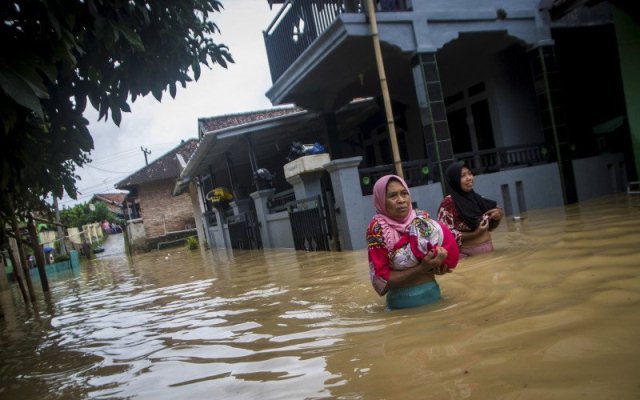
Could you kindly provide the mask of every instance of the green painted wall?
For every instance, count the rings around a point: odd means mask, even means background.
[[[618,41],[620,62],[629,126],[633,148],[636,171],[636,179],[640,179],[640,25],[632,16],[613,6],[616,33]]]

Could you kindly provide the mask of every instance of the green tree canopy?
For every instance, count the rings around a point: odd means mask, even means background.
[[[115,222],[115,219],[105,204],[101,202],[96,202],[92,210],[91,204],[87,202],[87,203],[78,204],[70,208],[64,208],[60,214],[61,223],[67,227],[75,227],[80,229],[83,225],[96,222],[101,223],[105,220],[111,222]]]
[[[2,52],[0,58],[0,150],[2,157],[0,172],[0,216],[3,220],[11,213],[23,214],[29,211],[47,209],[45,198],[50,195],[61,197],[64,190],[73,198],[77,197],[75,168],[89,161],[89,153],[93,148],[93,141],[83,114],[88,101],[98,111],[99,120],[111,118],[118,126],[124,112],[130,112],[129,102],[150,93],[159,101],[166,90],[174,97],[179,83],[183,88],[193,79],[199,79],[201,64],[210,67],[216,64],[226,68],[233,60],[226,46],[215,42],[213,38],[219,31],[215,23],[210,20],[212,14],[222,10],[218,0],[66,0],[14,0],[0,2]]]

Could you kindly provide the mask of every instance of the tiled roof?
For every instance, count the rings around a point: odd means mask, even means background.
[[[180,154],[186,163],[197,148],[199,142],[197,138],[184,141],[178,146],[134,173],[114,185],[118,189],[127,189],[140,184],[150,182],[166,179],[174,179],[178,177],[180,173],[179,164],[176,154]]]
[[[267,110],[253,111],[243,113],[231,114],[213,117],[201,118],[198,119],[198,125],[200,129],[200,135],[206,132],[215,131],[259,121],[296,113],[303,112],[304,110],[298,107],[289,107],[287,108],[276,108]]]

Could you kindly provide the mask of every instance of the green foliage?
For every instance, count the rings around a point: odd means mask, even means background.
[[[75,227],[80,229],[83,225],[96,222],[102,223],[105,219],[113,223],[114,218],[104,203],[100,202],[95,203],[93,212],[91,209],[91,204],[87,202],[87,203],[78,204],[71,208],[63,208],[60,213],[61,223],[68,227]]]
[[[191,250],[195,250],[199,248],[199,244],[198,239],[196,236],[191,236],[186,238],[186,243],[187,249]]]
[[[150,93],[160,101],[165,90],[175,97],[178,83],[184,88],[189,81],[200,77],[200,64],[210,67],[215,63],[225,67],[233,60],[226,46],[214,42],[212,38],[220,30],[208,17],[223,8],[217,0],[131,0],[127,1],[73,0],[61,2],[53,0],[16,0],[0,2],[0,34],[3,50],[0,54],[0,203],[1,219],[12,213],[24,215],[29,211],[50,209],[44,199],[50,195],[60,198],[64,191],[73,198],[77,197],[75,168],[86,163],[94,144],[83,114],[88,101],[98,112],[100,120],[110,118],[119,126],[123,112],[130,112],[130,103]]]

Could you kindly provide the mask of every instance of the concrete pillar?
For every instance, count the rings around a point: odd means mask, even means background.
[[[218,209],[214,207],[213,211],[216,217],[217,226],[210,228],[210,232],[212,239],[211,248],[229,248],[229,240],[225,234],[224,225],[226,222],[223,212]]]
[[[251,207],[252,203],[253,202],[249,199],[242,199],[238,200],[235,200],[231,202],[230,201],[230,205],[234,211],[234,215],[239,215],[248,212],[252,211]]]
[[[270,248],[272,247],[266,218],[269,213],[268,206],[268,199],[275,193],[275,189],[270,189],[260,190],[249,194],[254,201],[257,219],[260,227],[260,231],[263,248]]]
[[[365,239],[366,231],[364,211],[362,205],[362,195],[360,187],[358,167],[362,160],[361,156],[334,160],[324,165],[324,168],[329,172],[331,179],[335,200],[335,210],[339,236],[342,249],[347,250],[354,250],[366,248],[366,243]]]
[[[78,228],[74,227],[70,227],[66,229],[68,233],[69,239],[72,243],[73,244],[78,244],[78,245],[82,243],[82,241]]]
[[[321,178],[323,171],[312,171],[310,172],[303,172],[299,174],[288,177],[286,179],[293,187],[296,200],[300,200],[321,195],[322,193],[321,182]]]

